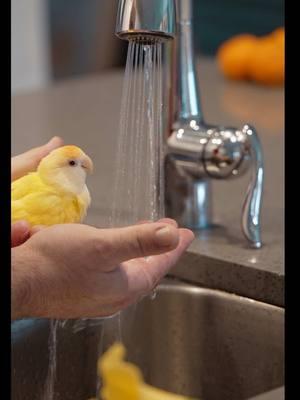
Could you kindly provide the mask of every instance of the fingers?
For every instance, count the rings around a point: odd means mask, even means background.
[[[137,301],[143,296],[151,292],[158,283],[170,270],[178,261],[181,256],[185,251],[194,239],[194,235],[190,230],[184,229],[178,229],[179,233],[180,239],[177,247],[173,250],[164,254],[157,255],[149,257],[147,260],[144,258],[131,260],[127,262],[122,263],[119,268],[107,274],[107,279],[109,280],[111,292],[115,294],[115,296],[120,298],[119,302],[116,306],[117,310],[122,309]]]
[[[148,220],[141,220],[137,222],[136,225],[139,225],[148,223],[152,223],[154,221]]]
[[[11,247],[15,247],[20,245],[26,241],[29,238],[30,234],[30,225],[26,222],[28,221],[19,221],[11,225]]]
[[[172,219],[168,218],[162,218],[155,222],[160,222],[172,225],[176,227],[178,227],[178,225],[176,221]],[[153,223],[153,221],[149,220],[142,220],[137,222],[137,225],[139,225],[147,223]]]
[[[195,237],[193,232],[188,229],[181,228],[179,230],[180,234],[180,238],[179,245],[173,250],[167,253],[150,257],[147,259],[148,265],[148,270],[150,270],[154,278],[155,284],[157,284],[160,279],[169,272],[169,271],[178,261],[182,254],[183,254],[193,241]]]
[[[178,261],[181,256],[191,244],[194,239],[194,235],[193,232],[187,229],[179,229],[180,239],[177,247],[171,251],[163,254],[151,256],[146,260],[132,260],[131,262],[122,264],[122,268],[126,271],[126,275],[129,283],[129,291],[137,294],[137,296],[150,292]]]
[[[178,225],[176,221],[172,219],[168,218],[163,218],[157,221],[159,222],[169,224],[175,227],[178,227]]]
[[[148,223],[122,228],[99,230],[97,233],[96,244],[99,255],[107,261],[105,263],[107,270],[113,269],[122,262],[135,258],[164,253],[176,248],[179,241],[179,231],[174,225],[158,222],[154,223]]]
[[[13,181],[23,176],[29,172],[35,171],[41,159],[51,152],[53,150],[63,145],[63,140],[56,136],[51,139],[48,143],[42,146],[37,147],[19,155],[12,158],[11,163],[11,177],[12,181]]]

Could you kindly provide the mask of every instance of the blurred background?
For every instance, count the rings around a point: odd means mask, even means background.
[[[81,75],[99,73],[109,68],[116,68],[124,65],[126,54],[126,43],[114,37],[114,31],[118,0],[74,0],[70,1],[54,0],[11,0],[12,72],[12,94],[22,91],[39,89],[59,80]],[[245,32],[261,35],[268,33],[279,26],[284,25],[284,0],[194,0],[195,38],[195,45],[198,52],[204,55],[213,55],[220,44],[228,38],[236,34]]]

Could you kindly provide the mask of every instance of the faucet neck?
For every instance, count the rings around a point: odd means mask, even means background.
[[[203,122],[203,117],[200,102],[200,96],[197,78],[193,40],[192,5],[192,0],[176,0],[177,12],[177,35],[174,44],[173,83],[174,87],[173,98],[175,102],[174,118],[176,123],[183,124],[188,123],[192,120],[196,120],[198,124]]]

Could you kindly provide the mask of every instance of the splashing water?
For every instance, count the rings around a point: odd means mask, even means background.
[[[56,376],[57,346],[57,329],[59,324],[59,320],[50,320],[50,330],[48,346],[49,352],[49,359],[48,370],[43,396],[43,400],[54,400],[55,393],[54,388]]]
[[[57,364],[57,333],[59,327],[64,328],[69,320],[61,320],[53,319],[49,321],[50,327],[48,343],[49,359],[47,376],[46,378],[42,400],[55,400],[55,387]]]

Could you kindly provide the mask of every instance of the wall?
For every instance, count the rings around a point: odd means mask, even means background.
[[[35,89],[43,87],[47,84],[50,78],[49,52],[48,29],[47,4],[47,0],[11,0],[11,70],[12,76],[11,80],[12,88],[12,92]]]

